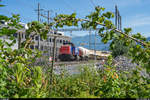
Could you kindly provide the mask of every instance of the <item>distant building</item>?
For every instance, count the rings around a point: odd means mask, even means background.
[[[70,42],[71,38],[67,36],[64,36],[64,33],[59,31],[50,31],[47,35],[47,40],[45,40],[41,39],[38,35],[32,38],[32,41],[34,41],[34,44],[29,46],[31,47],[30,48],[34,50],[35,48],[40,50],[42,51],[46,51],[42,54],[45,56],[52,56],[53,49],[54,37],[53,35],[52,37],[52,34],[59,37],[56,38],[56,55],[57,57],[59,53],[59,49],[63,43],[65,43]],[[21,42],[25,41],[26,37],[25,30],[28,29],[27,24],[21,23],[20,24],[25,27],[23,28],[25,29],[19,30],[21,32],[20,35]],[[16,40],[16,44],[11,48],[14,49],[18,49],[18,42],[19,34],[17,33],[12,34],[15,36],[17,41]],[[8,26],[6,25],[8,24],[4,22],[2,23],[1,23],[0,27]],[[11,41],[7,39],[9,38],[5,36],[1,37],[0,37],[1,39],[5,39],[7,41]],[[38,45],[39,43],[39,47]]]
[[[39,48],[41,51],[45,51],[47,53],[43,53],[43,55],[52,56],[53,49],[54,37],[55,36],[51,36],[51,34],[55,34],[56,36],[60,36],[56,38],[56,55],[60,54],[59,53],[59,48],[64,44],[62,43],[66,43],[70,42],[70,40],[71,38],[67,36],[65,36],[62,34],[61,33],[63,32],[50,32],[49,34],[48,32],[47,39],[46,40],[42,40],[40,37],[40,42],[39,40],[39,36],[35,36],[32,41],[34,41],[34,45],[30,45],[31,50],[32,49],[36,49],[34,48],[38,49],[38,41],[39,41]]]

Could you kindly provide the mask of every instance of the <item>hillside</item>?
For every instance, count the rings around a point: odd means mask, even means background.
[[[85,35],[87,36],[73,37],[71,41],[76,45],[74,46],[78,46],[76,47],[81,46],[82,46],[89,49],[89,35]],[[101,37],[100,36],[96,36],[96,42],[97,46],[96,44],[96,50],[109,50],[110,41],[106,44],[102,43],[101,41]],[[91,35],[91,49],[94,49],[94,43],[95,35]],[[86,45],[80,45],[84,43]]]
[[[82,46],[89,49],[89,35],[85,35],[87,36],[83,36],[73,37],[71,41],[76,45],[74,46],[78,46],[76,47],[81,46]],[[109,46],[111,42],[110,40],[107,44],[103,44],[105,43],[101,42],[101,38],[102,37],[98,36],[96,38],[96,44],[97,42],[96,49],[97,50],[109,50]],[[94,41],[95,35],[91,35],[91,41],[92,45],[91,43],[91,49],[94,49]],[[150,41],[150,37],[148,37],[147,40]],[[83,44],[85,45],[80,45]]]
[[[148,37],[147,40],[150,41],[150,37]]]

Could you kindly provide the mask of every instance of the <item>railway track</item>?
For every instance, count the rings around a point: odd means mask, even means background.
[[[72,65],[76,64],[89,63],[86,61],[72,61],[68,62],[70,61],[66,61],[64,62],[55,62],[54,66],[55,65]]]
[[[55,62],[54,64],[55,66],[62,65],[70,65],[81,64],[85,64],[94,63],[94,61],[65,61],[61,62]],[[97,60],[96,63],[101,61],[102,60]]]
[[[75,65],[86,64],[90,64],[99,63],[103,60],[96,60],[96,63],[94,60],[90,60],[88,61],[59,61],[54,63],[54,66],[66,66]],[[47,62],[41,62],[35,63],[32,65],[37,66],[51,66],[52,62],[51,62],[45,61]]]

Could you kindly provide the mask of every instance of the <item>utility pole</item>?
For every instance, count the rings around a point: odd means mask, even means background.
[[[115,25],[118,30],[121,30],[122,29],[122,25],[121,18],[119,11],[117,7],[117,5],[115,5]]]
[[[89,49],[91,49],[91,29],[89,32]]]
[[[34,11],[37,11],[37,19],[39,23],[40,21],[40,9],[41,11],[40,7],[40,3],[38,3],[38,8]],[[40,50],[40,36],[38,36],[38,50]]]
[[[94,45],[94,49],[95,61],[96,63],[96,32],[95,30],[95,34]]]
[[[37,15],[38,19],[37,17],[38,22],[40,22],[40,18],[41,14],[40,11],[44,9],[40,9],[40,3],[38,3],[38,8],[34,11],[37,11]],[[40,50],[40,36],[38,36],[38,50]]]
[[[40,22],[40,3],[38,3],[38,10],[37,8],[38,16],[38,22]],[[40,50],[40,36],[38,36],[38,50]]]
[[[120,29],[122,32],[122,24],[121,15],[120,18]]]
[[[48,9],[48,15],[47,19],[48,23],[47,21],[48,25],[50,21],[50,11]]]
[[[18,32],[18,49],[22,48],[21,47],[21,32]]]
[[[56,11],[55,16],[57,16],[57,12]]]
[[[118,28],[117,25],[118,27],[118,23],[117,19],[118,21],[118,16],[117,5],[115,5],[115,24],[116,28]]]
[[[118,30],[120,30],[120,14],[118,10]]]
[[[52,85],[53,77],[53,70],[55,61],[55,57],[56,45],[56,36],[54,36],[53,47],[53,54],[52,63],[51,70],[50,74],[51,72],[50,82]]]
[[[72,37],[72,31],[70,31],[70,37]]]
[[[37,8],[38,14],[38,22],[40,22],[40,3],[38,3],[38,10]]]

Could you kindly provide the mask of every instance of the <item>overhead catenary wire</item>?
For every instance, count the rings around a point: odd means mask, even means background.
[[[116,32],[118,32],[126,37],[127,37],[143,45],[144,46],[148,46],[147,43],[144,42],[131,36],[131,35],[126,34],[120,30],[119,30],[115,28],[111,29],[114,30]],[[75,18],[78,19],[76,20],[83,21],[92,22],[92,20],[86,19]],[[97,21],[95,23],[105,27],[106,25]],[[66,18],[62,18],[59,20],[66,20]]]
[[[91,31],[89,31],[89,49],[91,49]],[[91,0],[89,0],[93,6],[95,9],[95,5],[93,1]],[[94,49],[95,49],[95,45],[96,45],[94,42]],[[94,41],[96,39],[96,35],[95,37]],[[95,52],[95,50],[93,51]],[[96,33],[95,32],[95,34],[96,34]]]
[[[25,4],[27,6],[30,7],[30,8],[35,9],[34,7],[28,3],[22,1],[24,1],[18,0],[21,3]],[[41,15],[45,15],[45,12],[44,9],[39,9],[40,10],[39,16],[41,14]],[[43,19],[40,19],[40,18],[38,19],[39,21],[44,22],[44,20]],[[38,9],[34,10],[38,12]],[[44,12],[42,12],[43,10]],[[44,13],[44,14],[43,13]]]
[[[28,17],[20,16],[21,19],[25,21],[29,20],[33,21],[31,20],[34,20]],[[2,11],[4,11],[6,13],[11,15],[15,13],[9,11],[6,9],[2,9]]]
[[[30,3],[23,2],[23,0],[17,0],[17,2],[21,2],[20,3],[25,5],[25,6],[30,8],[35,9],[31,4],[30,6]],[[30,20],[33,21],[33,20],[34,19]],[[25,19],[26,19],[26,18],[25,17]],[[31,18],[30,17],[30,19],[31,19]]]
[[[67,7],[73,11],[73,12],[77,13],[75,9],[67,2],[64,0],[63,0]],[[78,13],[79,16],[82,16],[80,15],[82,14]]]
[[[77,12],[69,5],[71,4],[69,4],[64,0],[63,0],[67,7],[69,7],[73,12]]]
[[[18,0],[16,1],[24,4],[29,7],[33,9],[36,9],[34,7],[29,4],[31,3],[23,2],[23,0]]]
[[[89,0],[95,9],[95,5],[96,7],[95,3],[92,1],[94,0]]]

